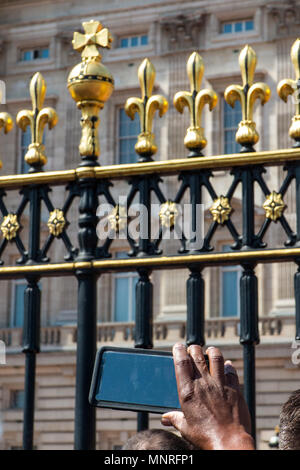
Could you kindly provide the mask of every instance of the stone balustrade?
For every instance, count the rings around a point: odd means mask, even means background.
[[[294,316],[270,316],[259,318],[259,327],[261,338],[261,342],[270,342],[280,340],[293,341],[295,329],[295,320]],[[240,322],[239,318],[234,318],[211,318],[206,320],[205,325],[205,334],[207,343],[227,344],[238,343]],[[62,325],[58,326],[50,326],[41,328],[41,351],[67,349],[76,347],[76,339],[77,329],[76,325]],[[111,345],[132,346],[134,339],[134,323],[111,322],[98,324],[97,329],[97,339],[98,345]],[[171,345],[178,341],[184,341],[186,331],[185,320],[163,321],[154,321],[153,330],[153,336],[155,347],[161,347]],[[0,340],[4,341],[8,352],[20,351],[22,343],[22,328],[5,328],[0,330]]]

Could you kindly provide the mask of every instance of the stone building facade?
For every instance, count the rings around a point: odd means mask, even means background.
[[[194,0],[183,2],[175,0],[128,0],[121,2],[49,0],[2,0],[0,6],[0,78],[6,83],[6,105],[0,106],[15,117],[20,110],[31,108],[28,86],[33,73],[40,71],[48,84],[45,105],[55,107],[60,123],[51,131],[44,132],[48,162],[44,170],[72,169],[79,164],[80,115],[66,88],[67,74],[80,59],[71,46],[73,32],[81,30],[81,23],[91,19],[100,20],[111,32],[114,38],[112,49],[103,53],[103,61],[115,78],[115,90],[100,116],[101,165],[120,163],[135,152],[122,150],[123,126],[122,109],[127,98],[140,95],[136,70],[144,57],[148,57],[156,68],[155,93],[163,94],[171,105],[163,119],[155,121],[156,140],[159,148],[156,159],[183,158],[186,154],[183,143],[189,115],[180,116],[172,105],[173,97],[177,91],[190,89],[185,67],[188,56],[196,49],[201,55],[205,65],[203,85],[214,89],[218,95],[218,105],[212,113],[204,111],[203,124],[208,143],[204,155],[221,155],[235,148],[232,129],[226,120],[237,119],[226,107],[222,94],[228,85],[241,82],[238,60],[239,51],[247,42],[255,49],[258,60],[255,79],[267,83],[273,96],[264,107],[257,106],[254,117],[261,137],[256,150],[268,150],[291,147],[288,129],[293,110],[292,102],[285,104],[277,97],[276,86],[281,79],[294,76],[289,50],[297,37],[299,25],[299,4],[295,1],[242,0]],[[37,378],[35,444],[37,449],[70,449],[73,445],[76,332],[76,280],[72,278],[50,278],[41,281],[42,295],[42,349],[37,362]],[[299,369],[291,357],[297,353],[297,345],[293,344],[295,307],[293,297],[293,275],[296,268],[291,264],[259,265],[257,271],[259,282],[259,307],[261,342],[257,349],[257,422],[259,447],[265,449],[278,419],[280,407],[291,392],[299,387]],[[19,448],[22,440],[22,396],[24,373],[24,360],[21,351],[22,303],[22,281],[0,281],[0,336],[7,346],[7,365],[0,365],[0,390],[1,444],[3,448]],[[207,344],[219,345],[227,357],[234,360],[242,376],[242,351],[238,341],[238,291],[239,267],[230,269],[212,268],[204,270]],[[171,277],[164,271],[153,273],[154,297],[154,347],[168,349],[176,341],[184,338],[186,307],[185,281],[188,274],[183,270],[174,270]],[[105,274],[98,280],[98,344],[132,345],[132,315],[115,317],[121,276]],[[97,410],[97,449],[111,449],[121,445],[136,430],[135,413]],[[7,136],[1,135],[2,176],[26,171],[23,161],[26,138],[16,125]],[[295,194],[290,190],[286,196],[286,217],[291,226],[295,227]],[[237,299],[231,316],[224,306],[227,285],[233,286]],[[266,241],[274,246],[283,242],[284,232],[277,226],[268,232]],[[215,238],[215,246],[222,252],[231,241],[226,231],[221,228]],[[76,245],[77,209],[75,204],[69,216],[71,234]],[[277,188],[282,178],[282,170],[275,168],[270,173],[268,184]],[[214,180],[215,189],[221,192],[229,177],[226,172],[219,172]],[[237,227],[241,226],[241,204],[238,196],[233,200],[234,218]],[[256,198],[257,221],[264,218],[263,195],[258,192]],[[52,259],[61,259],[64,249],[57,242],[51,252]],[[127,249],[123,241],[114,241],[115,255]],[[59,206],[64,195],[63,190],[54,190],[53,199]],[[134,273],[125,278],[127,292],[134,287]],[[15,191],[10,202],[12,209],[16,207],[20,195]],[[14,263],[17,256],[12,246],[8,253],[9,263]],[[177,181],[171,180],[166,186],[169,193],[174,193]],[[132,310],[132,299],[128,293],[126,313]],[[151,426],[159,426],[159,416],[152,415]],[[112,190],[116,196],[124,190],[121,183]],[[47,230],[45,214],[42,237],[46,237]],[[25,228],[29,217],[25,212],[22,223]]]

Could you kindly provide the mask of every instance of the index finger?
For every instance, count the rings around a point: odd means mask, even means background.
[[[173,348],[173,355],[174,363],[176,378],[178,389],[179,392],[182,386],[183,387],[193,380],[194,373],[193,369],[192,360],[190,356],[187,352],[186,347],[182,344],[176,343]]]

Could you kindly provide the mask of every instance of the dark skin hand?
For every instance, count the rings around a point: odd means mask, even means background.
[[[231,363],[227,361],[224,368],[224,359],[218,348],[210,347],[206,352],[209,358],[209,364],[210,370],[208,370],[202,349],[199,345],[193,345],[188,348],[181,344],[174,344],[173,354],[179,399],[182,411],[168,412],[162,416],[162,424],[175,427],[181,433],[184,438],[200,449],[205,450],[254,450],[254,443],[250,433],[250,419],[248,409],[239,391],[238,377]]]

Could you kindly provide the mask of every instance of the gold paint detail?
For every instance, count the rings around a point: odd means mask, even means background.
[[[159,216],[161,223],[162,226],[170,229],[174,227],[178,214],[177,204],[175,202],[171,201],[168,200],[160,206]]]
[[[17,233],[20,228],[20,225],[18,221],[17,216],[16,214],[9,214],[5,216],[4,217],[3,221],[0,227],[0,229],[2,233],[4,238],[9,241],[16,237]]]
[[[190,84],[190,92],[186,91],[177,92],[174,97],[174,107],[181,113],[183,113],[184,107],[188,107],[190,115],[190,125],[186,133],[184,144],[189,150],[201,150],[206,146],[207,142],[204,133],[203,127],[201,127],[202,113],[205,104],[208,104],[210,112],[217,105],[217,95],[212,89],[204,89],[200,91],[201,84],[204,73],[204,66],[202,58],[197,52],[193,52],[190,56],[187,63],[187,73]]]
[[[134,97],[127,99],[125,106],[125,111],[132,120],[135,118],[136,111],[139,115],[140,119],[140,132],[135,148],[136,153],[143,157],[149,157],[157,152],[157,146],[155,142],[155,136],[152,131],[154,114],[158,110],[160,118],[164,115],[168,109],[168,101],[161,95],[152,95],[155,78],[155,68],[148,58],[145,58],[139,67],[138,72],[138,77],[140,84],[142,98]]]
[[[5,134],[6,134],[12,130],[13,126],[13,122],[12,118],[10,114],[6,112],[1,112],[0,115],[0,130],[3,128]],[[0,159],[0,168],[2,168],[2,162]],[[0,100],[1,103],[1,99]],[[1,98],[1,95],[0,97]]]
[[[232,107],[234,107],[236,100],[240,101],[242,110],[242,120],[239,124],[236,136],[236,141],[242,145],[251,147],[258,142],[259,138],[253,118],[254,105],[256,100],[260,99],[262,106],[269,100],[271,93],[270,89],[267,84],[261,82],[253,83],[257,60],[255,51],[247,44],[242,50],[239,56],[239,63],[241,71],[243,85],[231,85],[226,88],[224,95],[226,102]]]
[[[263,207],[266,213],[266,218],[268,218],[276,222],[282,215],[287,206],[284,203],[281,194],[274,191],[271,191],[273,192],[269,195],[268,195],[263,205]]]
[[[277,92],[280,98],[286,103],[289,95],[292,95],[293,102],[296,107],[296,113],[292,119],[292,123],[289,129],[289,134],[291,138],[297,141],[300,141],[300,99],[298,85],[299,87],[300,73],[300,40],[299,38],[293,43],[290,54],[295,73],[295,80],[291,79],[284,79],[279,82],[277,88]]]
[[[231,213],[233,209],[230,205],[228,198],[225,197],[221,195],[221,196],[214,200],[213,204],[209,209],[212,215],[214,221],[218,222],[217,223],[222,225],[228,220]]]
[[[66,221],[63,210],[58,209],[56,209],[52,211],[51,210],[47,224],[49,231],[54,237],[58,237],[63,231],[66,225]]]
[[[122,205],[117,204],[112,210],[110,214],[107,216],[111,229],[115,231],[117,233],[119,233],[124,230],[127,226],[127,210],[125,206],[120,206]]]
[[[82,114],[81,123],[82,131],[79,149],[81,156],[97,158],[100,154],[100,150],[98,134],[98,128],[100,120],[98,115],[105,103],[110,97],[114,87],[114,81],[112,76],[108,69],[101,62],[101,55],[98,48],[111,48],[112,37],[107,28],[103,28],[102,24],[98,21],[92,21],[82,23],[85,34],[75,32],[72,43],[75,50],[81,52],[82,58],[82,62],[76,65],[71,71],[68,78],[68,88],[71,95],[80,110]]]
[[[63,184],[85,178],[108,179],[118,179],[130,176],[139,176],[148,174],[157,173],[168,175],[174,174],[184,171],[189,171],[205,169],[214,169],[214,171],[219,171],[238,166],[253,166],[260,164],[267,166],[275,165],[279,166],[284,165],[288,162],[294,162],[300,159],[300,152],[299,148],[284,149],[258,152],[251,152],[203,157],[186,158],[138,163],[113,165],[90,167],[79,167],[75,169],[58,171],[41,172],[15,175],[10,175],[0,176],[0,188],[12,189],[33,184],[50,184],[54,186]]]
[[[32,110],[23,110],[18,113],[16,121],[19,127],[25,132],[28,125],[30,126],[31,132],[31,142],[25,155],[25,159],[26,163],[35,168],[40,168],[47,163],[47,159],[45,152],[45,147],[43,144],[43,137],[44,129],[47,123],[50,130],[58,123],[58,117],[56,111],[50,107],[43,108],[43,104],[46,96],[46,84],[42,75],[38,72],[34,74],[29,87],[32,103]]]

